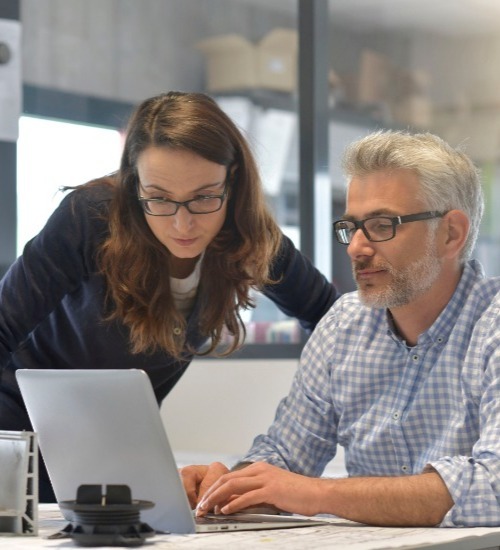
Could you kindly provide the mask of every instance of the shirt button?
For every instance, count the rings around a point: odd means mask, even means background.
[[[443,337],[438,337],[437,340],[438,343],[442,343],[444,339]]]
[[[177,327],[176,326],[173,330],[174,335],[179,336],[182,332],[181,328]]]
[[[407,465],[403,465],[401,468],[401,469],[403,472],[407,472],[408,471],[408,467]]]
[[[412,357],[413,362],[418,362],[419,358],[419,356],[415,354]]]
[[[399,420],[400,416],[399,412],[394,412],[392,415],[393,420]]]

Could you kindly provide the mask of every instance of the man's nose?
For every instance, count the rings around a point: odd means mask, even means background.
[[[373,255],[373,243],[367,237],[361,228],[355,230],[352,234],[351,241],[347,247],[347,251],[349,255],[352,259],[362,256]]]

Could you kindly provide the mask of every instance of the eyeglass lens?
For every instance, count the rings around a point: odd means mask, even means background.
[[[343,220],[336,222],[334,226],[336,235],[340,243],[344,244],[348,244],[351,242],[353,235],[357,229],[362,229],[368,239],[374,242],[379,242],[392,239],[395,234],[395,226],[392,219],[388,217],[375,217],[369,219],[357,222]]]

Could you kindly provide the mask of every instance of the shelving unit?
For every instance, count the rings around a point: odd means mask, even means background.
[[[32,432],[0,431],[0,461],[2,472],[0,479],[0,534],[27,535],[38,535],[38,447],[36,434]]]

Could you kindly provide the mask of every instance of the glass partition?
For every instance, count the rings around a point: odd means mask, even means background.
[[[496,0],[448,2],[425,0],[401,2],[397,0],[329,0],[330,26],[330,140],[332,185],[335,193],[334,210],[337,216],[343,213],[343,183],[339,168],[340,152],[348,142],[378,128],[395,128],[434,132],[454,146],[462,146],[481,169],[486,200],[486,211],[475,255],[482,262],[490,276],[500,275],[500,228],[497,213],[500,190],[500,78],[497,68],[500,62],[500,5]],[[343,291],[354,288],[345,248],[333,242],[333,276]]]
[[[500,111],[498,64],[500,55],[500,4],[495,0],[443,2],[432,0],[318,0],[313,4],[307,0],[146,0],[134,4],[109,0],[74,0],[70,3],[51,0],[23,0],[21,7],[23,29],[24,113],[30,115],[121,130],[133,104],[166,89],[204,90],[214,96],[245,132],[259,160],[268,200],[283,231],[299,245],[312,226],[321,225],[314,233],[313,249],[330,258],[333,280],[344,293],[355,288],[345,248],[333,241],[330,221],[323,219],[315,183],[300,175],[303,148],[314,156],[319,146],[299,115],[299,92],[314,93],[315,81],[298,83],[300,53],[311,46],[327,49],[327,92],[323,109],[328,120],[328,170],[332,199],[329,206],[333,220],[344,212],[344,187],[339,160],[346,144],[377,128],[403,128],[434,131],[454,145],[463,145],[482,170],[487,208],[476,253],[490,275],[500,274],[500,221],[495,214],[499,203]],[[250,335],[243,355],[263,357],[297,357],[306,338],[295,322],[282,315],[273,304],[257,294],[258,308],[245,313]],[[307,7],[323,5],[327,2],[327,27],[320,38],[302,33]],[[304,216],[304,197],[314,205],[310,215]],[[21,225],[26,201],[19,190]],[[35,185],[40,181],[36,173],[28,177]],[[89,178],[85,172],[77,170],[82,182]],[[20,241],[30,236],[20,228]],[[84,161],[95,154],[83,152]],[[28,164],[21,162],[20,176]],[[37,143],[49,146],[48,138]]]
[[[133,106],[147,97],[169,90],[204,91],[213,96],[247,136],[258,161],[268,202],[284,232],[300,247],[297,96],[297,64],[298,50],[297,5],[296,0],[272,0],[265,2],[222,0],[201,3],[197,0],[145,0],[139,4],[101,0],[74,0],[70,3],[41,0],[24,0],[21,6],[24,60],[24,116],[21,121],[18,157],[18,254],[27,239],[39,230],[62,196],[57,189],[62,185],[78,185],[92,178],[116,170],[121,147],[120,133]],[[306,336],[296,321],[288,318],[268,299],[256,291],[257,307],[243,314],[248,330],[243,356],[298,357]]]

